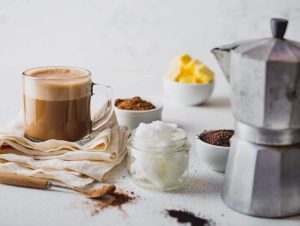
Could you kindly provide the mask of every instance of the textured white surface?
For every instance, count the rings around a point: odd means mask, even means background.
[[[188,52],[212,66],[216,66],[213,56],[209,53],[210,49],[218,45],[247,39],[267,37],[271,36],[270,27],[270,17],[283,17],[291,20],[285,37],[300,41],[300,4],[298,0],[251,0],[246,1],[238,0],[208,0],[189,0],[185,1],[175,0],[130,0],[126,1],[118,0],[105,1],[101,0],[46,0],[42,1],[34,0],[0,0],[0,27],[1,31],[0,42],[0,67],[11,67],[11,74],[15,75],[24,69],[42,65],[64,65],[84,66],[92,70],[110,69],[127,70],[138,70],[146,73],[150,72],[160,74],[165,70],[171,58],[183,52]]]
[[[123,208],[127,216],[115,208],[105,210],[95,216],[91,216],[90,205],[86,204],[86,199],[73,193],[33,190],[0,185],[0,226],[36,226],[43,225],[47,226],[58,225],[70,226],[93,225],[164,225],[178,225],[174,219],[165,217],[164,210],[172,208],[187,209],[215,221],[217,225],[224,225],[249,226],[260,225],[283,226],[298,226],[300,222],[300,217],[273,220],[256,218],[243,215],[233,211],[225,206],[221,200],[220,193],[223,179],[223,175],[209,170],[206,166],[201,164],[194,148],[192,148],[190,159],[190,176],[187,181],[184,189],[172,192],[163,193],[146,190],[135,186],[127,176],[124,164],[118,168],[115,173],[120,188],[134,192],[141,197],[132,204],[125,205]],[[216,89],[211,99],[204,106],[190,107],[183,107],[167,100],[162,93],[161,85],[162,79],[154,76],[144,76],[129,74],[119,74],[103,79],[103,82],[112,85],[115,89],[116,96],[130,96],[138,94],[149,99],[154,98],[161,98],[164,104],[163,119],[177,123],[189,132],[190,139],[193,143],[196,133],[205,129],[222,128],[233,128],[233,119],[229,108],[228,87],[223,78],[217,77]],[[5,110],[6,102],[1,95],[1,110]],[[13,116],[8,114],[7,118]]]
[[[233,122],[228,99],[229,89],[213,57],[209,52],[212,47],[239,40],[270,36],[269,18],[276,16],[287,17],[290,21],[286,37],[300,41],[300,0],[254,0],[250,1],[234,0],[223,1],[219,0],[191,0],[185,1],[163,0],[143,1],[139,0],[121,1],[71,0],[67,1],[55,0],[50,1],[26,0],[0,0],[0,102],[0,123],[6,123],[15,116],[22,106],[21,72],[28,68],[45,65],[68,65],[84,67],[92,71],[95,81],[114,86],[116,97],[139,95],[150,98],[159,98],[164,102],[163,120],[177,123],[189,132],[190,138],[194,139],[196,133],[204,129],[223,128],[233,128]],[[120,186],[141,196],[134,204],[124,206],[127,217],[116,209],[108,209],[93,217],[84,198],[72,193],[39,191],[0,185],[0,226],[15,226],[63,225],[67,226],[98,225],[177,225],[176,220],[164,217],[163,210],[169,208],[184,208],[214,220],[219,225],[234,225],[238,226],[269,225],[279,226],[300,225],[300,217],[279,220],[262,219],[245,216],[231,210],[224,205],[220,197],[223,175],[213,172],[199,163],[194,148],[191,153],[190,178],[184,190],[168,193],[161,193],[149,191],[137,187],[129,181],[123,168],[118,176]],[[200,107],[183,107],[166,100],[162,92],[161,76],[165,73],[171,58],[183,52],[187,52],[211,66],[217,73],[215,92],[209,102]]]

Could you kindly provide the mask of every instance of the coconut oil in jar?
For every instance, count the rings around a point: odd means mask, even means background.
[[[128,159],[127,168],[134,182],[140,186],[152,189],[166,191],[176,189],[182,185],[188,175],[188,169],[190,145],[187,139],[187,136],[185,131],[177,127],[177,125],[172,123],[166,123],[159,121],[155,121],[148,124],[141,123],[137,129],[132,132],[132,135],[128,142]]]

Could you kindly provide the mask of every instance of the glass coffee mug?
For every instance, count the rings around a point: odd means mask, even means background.
[[[112,88],[108,86],[93,83],[91,79],[91,73],[85,69],[73,67],[41,67],[27,70],[23,74],[23,87],[24,109],[24,132],[26,137],[35,141],[44,141],[49,139],[53,139],[71,141],[79,141],[88,139],[93,131],[105,124],[111,116],[113,111],[112,100]],[[102,107],[102,114],[98,114],[92,121],[91,116],[91,98],[95,91],[95,100],[98,101],[97,105]]]

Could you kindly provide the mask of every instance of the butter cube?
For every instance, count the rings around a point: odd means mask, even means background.
[[[182,71],[185,71],[183,72],[190,75],[194,75],[195,73],[195,71],[196,67],[200,66],[202,63],[200,61],[196,60],[191,60],[188,64],[184,65]]]
[[[195,74],[196,79],[198,83],[209,83],[213,81],[214,77],[200,72],[199,74],[199,72]]]
[[[201,65],[197,65],[195,71],[195,76],[199,82],[204,83],[208,83],[213,81],[214,79],[214,74],[208,67],[203,64],[199,64]]]
[[[198,73],[202,73],[212,77],[214,76],[214,74],[208,67],[203,64],[199,64],[198,66],[197,64],[196,71],[194,72]]]
[[[171,63],[171,65],[167,73],[168,78],[173,81],[181,82],[186,83],[208,83],[213,81],[214,79],[214,73],[206,66],[201,62],[198,60],[193,60],[188,54],[184,54],[174,59]]]
[[[192,74],[195,72],[189,73],[186,69],[186,64],[187,66],[189,62],[193,60],[192,59],[188,54],[183,54],[183,55],[179,57],[174,59],[171,63],[171,65],[168,71],[167,75],[172,81],[177,80],[178,76],[182,76]]]
[[[185,64],[189,63],[192,59],[188,54],[182,54],[184,55],[180,56],[180,59],[183,64]]]

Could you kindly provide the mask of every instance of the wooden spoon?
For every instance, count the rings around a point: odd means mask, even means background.
[[[89,198],[98,198],[104,196],[104,195],[113,193],[116,190],[115,185],[111,184],[105,184],[99,188],[95,189],[87,190],[83,190],[81,189],[68,187],[54,184],[53,183],[49,181],[44,179],[27,176],[24,176],[11,173],[1,173],[0,171],[0,183],[5,184],[16,186],[31,188],[47,190],[53,187],[61,188],[75,191],[79,193],[84,195]]]

